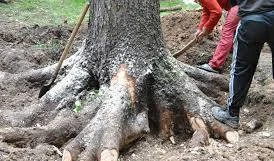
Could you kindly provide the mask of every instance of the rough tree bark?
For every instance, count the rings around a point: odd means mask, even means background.
[[[161,29],[159,13],[159,0],[96,0],[91,2],[90,15],[87,40],[76,54],[66,60],[56,85],[31,107],[26,107],[22,112],[15,112],[11,110],[1,111],[0,118],[0,124],[7,127],[0,129],[0,134],[4,142],[11,143],[19,147],[32,146],[46,142],[64,148],[63,161],[78,160],[97,160],[106,161],[117,160],[120,149],[147,132],[156,132],[161,136],[174,142],[173,136],[177,133],[193,134],[190,142],[194,145],[207,145],[209,136],[219,136],[230,141],[237,141],[237,133],[214,120],[211,114],[211,107],[216,103],[203,93],[216,96],[218,92],[212,89],[227,91],[227,77],[215,74],[211,74],[179,62],[170,55],[165,46]],[[18,86],[21,82],[27,82],[31,84],[42,84],[45,79],[49,79],[56,64],[45,68],[15,75],[1,72],[0,76],[1,86],[12,82]],[[83,109],[79,112],[72,112],[73,105],[76,100],[81,100]]]

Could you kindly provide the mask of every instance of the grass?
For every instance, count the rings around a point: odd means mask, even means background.
[[[46,25],[52,25],[56,26],[62,24],[66,22],[70,25],[75,24],[81,12],[83,7],[86,0],[16,0],[12,3],[8,4],[4,4],[0,3],[0,20],[4,20],[6,19],[20,22],[21,23],[25,23],[30,25],[37,24],[41,26]],[[161,7],[172,7],[180,5],[182,6],[182,10],[194,9],[197,8],[197,4],[187,4],[180,0],[160,0]],[[161,16],[172,13],[174,12],[161,12]]]
[[[32,24],[47,25],[58,25],[67,21],[68,24],[74,24],[77,20],[81,12],[85,2],[85,0],[17,0],[12,3],[8,4],[4,4],[0,3],[0,19],[6,19],[18,21],[22,23]]]
[[[171,7],[178,6],[183,4],[182,0],[161,0],[160,2],[160,6],[163,7]]]
[[[185,10],[194,10],[199,9],[202,7],[198,4],[185,4],[185,2],[182,6],[182,9]]]
[[[201,7],[197,4],[184,3],[183,0],[160,0],[160,6],[164,8],[165,7],[169,7],[182,6],[182,11],[187,10],[194,10],[199,8]],[[160,15],[163,16],[173,13],[177,12],[179,11],[168,11],[166,12],[161,12]]]

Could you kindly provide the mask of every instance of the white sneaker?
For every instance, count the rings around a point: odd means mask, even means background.
[[[204,64],[197,67],[198,68],[209,72],[218,73],[219,73],[219,71],[214,69],[208,64]]]

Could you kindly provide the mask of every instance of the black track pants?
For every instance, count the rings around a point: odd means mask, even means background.
[[[265,42],[269,43],[272,53],[272,68],[274,65],[274,9],[273,11],[257,14],[249,15],[242,17],[235,37],[233,56],[233,61],[231,66],[229,92],[229,96],[227,104],[229,112],[232,116],[239,115],[240,108],[242,107],[251,83],[257,65],[261,50]],[[274,77],[274,68],[273,71],[273,79]]]

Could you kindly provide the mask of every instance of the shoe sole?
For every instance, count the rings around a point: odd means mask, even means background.
[[[201,69],[208,72],[219,74],[219,72],[217,71],[208,70],[208,69],[201,67],[197,66],[197,68]]]
[[[222,120],[223,123],[233,128],[234,129],[238,129],[239,128],[239,124],[236,125],[229,122],[223,121]]]

